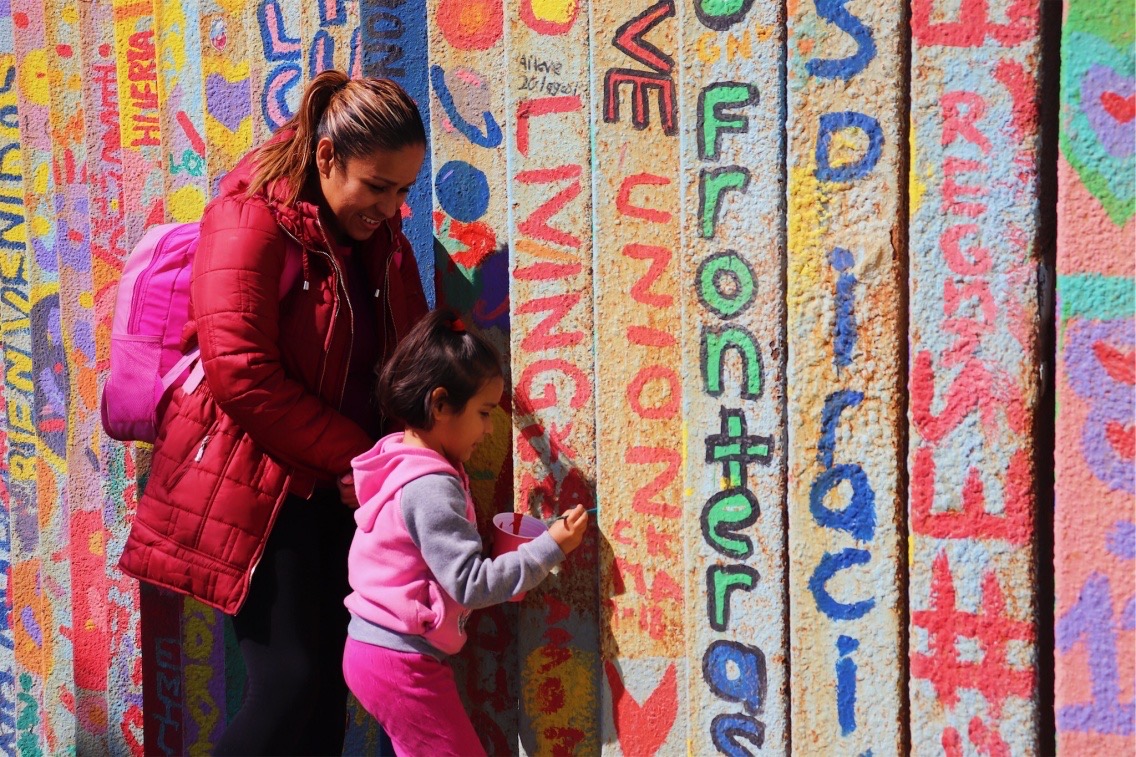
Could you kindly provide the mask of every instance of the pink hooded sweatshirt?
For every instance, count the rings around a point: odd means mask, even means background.
[[[536,586],[565,555],[547,532],[515,552],[493,559],[482,557],[483,546],[476,528],[475,511],[464,470],[435,451],[405,444],[401,433],[385,436],[369,451],[352,460],[355,485],[361,504],[355,515],[357,528],[348,559],[351,593],[344,602],[353,616],[348,634],[356,640],[398,650],[448,655],[460,651],[466,640],[465,626],[471,610],[499,603]]]

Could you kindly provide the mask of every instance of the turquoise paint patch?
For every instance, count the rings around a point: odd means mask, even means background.
[[[1060,305],[1062,322],[1077,317],[1099,320],[1119,320],[1136,316],[1136,283],[1133,279],[1121,277],[1111,277],[1089,274],[1057,276],[1057,289]]]

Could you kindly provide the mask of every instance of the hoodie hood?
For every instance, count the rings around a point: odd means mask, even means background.
[[[452,475],[467,483],[464,474],[456,468],[442,455],[432,450],[405,444],[402,432],[385,436],[369,451],[353,459],[352,464],[355,487],[361,506],[355,511],[355,520],[358,528],[365,533],[371,533],[381,510],[394,500],[396,495],[407,483],[426,475],[442,473]]]

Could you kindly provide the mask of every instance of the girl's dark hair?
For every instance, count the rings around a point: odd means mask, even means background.
[[[291,138],[271,141],[259,148],[254,174],[248,190],[250,197],[276,180],[288,181],[289,191],[288,204],[295,201],[315,167],[315,150],[320,138],[327,136],[332,141],[336,161],[341,166],[351,158],[369,155],[377,150],[396,151],[411,145],[426,145],[425,129],[417,105],[400,86],[391,80],[370,78],[350,79],[342,70],[328,69],[313,78],[304,91],[299,111],[281,128],[292,131]]]
[[[385,417],[398,419],[411,428],[429,430],[434,423],[432,393],[439,386],[446,391],[445,402],[456,412],[461,412],[469,401],[489,380],[503,375],[499,353],[483,336],[465,327],[457,314],[447,308],[429,312],[402,340],[381,371],[377,392],[379,405]]]

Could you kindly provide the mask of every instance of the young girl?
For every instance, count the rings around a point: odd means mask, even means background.
[[[351,691],[385,729],[399,755],[484,755],[482,748],[461,703],[451,669],[444,659],[463,648],[470,610],[498,604],[537,585],[582,540],[589,518],[581,505],[553,523],[549,531],[513,552],[493,559],[483,557],[468,480],[463,467],[477,444],[493,429],[489,414],[499,403],[505,385],[497,352],[481,337],[469,331],[454,314],[435,310],[408,333],[381,372],[378,395],[384,414],[405,424],[405,432],[384,436],[373,449],[353,460],[355,486],[361,503],[355,515],[357,528],[348,559],[351,593],[345,602],[351,616],[343,662],[344,676]]]

